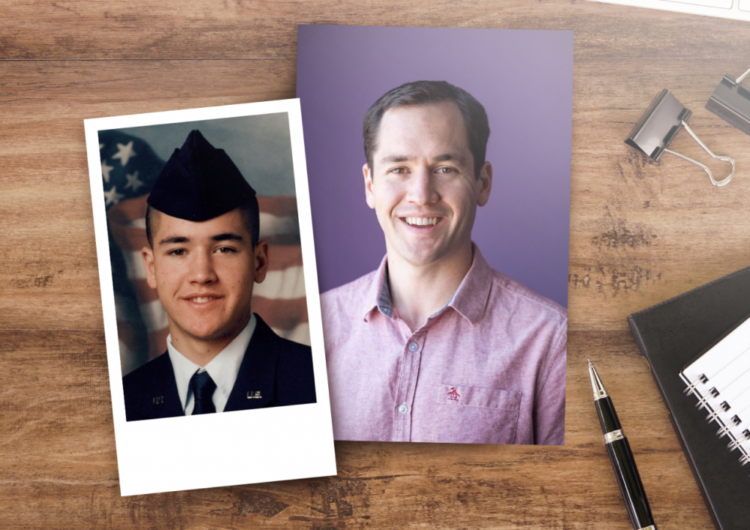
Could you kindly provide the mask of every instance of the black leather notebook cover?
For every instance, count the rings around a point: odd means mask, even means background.
[[[750,530],[750,465],[741,466],[738,461],[741,452],[727,450],[728,437],[720,439],[715,435],[719,427],[715,422],[708,424],[705,418],[708,412],[696,409],[697,397],[683,394],[686,384],[679,378],[679,372],[690,362],[746,318],[750,312],[750,267],[629,316],[628,321],[639,348],[650,364],[652,374],[668,408],[673,425],[717,528],[724,530]]]

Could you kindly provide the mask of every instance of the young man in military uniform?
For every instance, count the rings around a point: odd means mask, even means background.
[[[141,249],[148,285],[156,291],[167,314],[170,332],[166,352],[124,377],[126,415],[128,421],[310,403],[316,402],[311,351],[310,347],[279,338],[259,316],[251,312],[251,300],[254,283],[261,283],[265,278],[269,262],[268,243],[259,240],[259,210],[255,192],[225,152],[212,146],[199,131],[193,130],[180,150],[176,149],[160,174],[148,199],[146,222],[149,246]]]

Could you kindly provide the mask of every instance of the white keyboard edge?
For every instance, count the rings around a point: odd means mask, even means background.
[[[595,2],[620,5],[683,13],[715,17],[745,21],[750,21],[750,11],[740,11],[739,6],[740,0],[734,0],[731,9],[726,9],[714,7],[708,7],[671,1],[657,0],[588,0]]]

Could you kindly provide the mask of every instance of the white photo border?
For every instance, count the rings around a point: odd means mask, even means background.
[[[84,120],[100,281],[121,494],[123,496],[335,475],[336,469],[314,245],[301,115],[299,99],[233,105]],[[114,293],[111,267],[98,134],[104,130],[240,117],[287,112],[289,123],[299,223],[317,402],[311,404],[239,411],[230,413],[126,422]]]

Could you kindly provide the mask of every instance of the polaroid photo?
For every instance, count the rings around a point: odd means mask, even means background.
[[[302,104],[334,433],[336,440],[559,445],[564,444],[573,65],[573,32],[551,31],[306,25],[298,27],[297,95]]]
[[[122,496],[334,475],[336,471],[301,116],[298,100],[279,101],[85,120],[85,127],[121,492]]]

